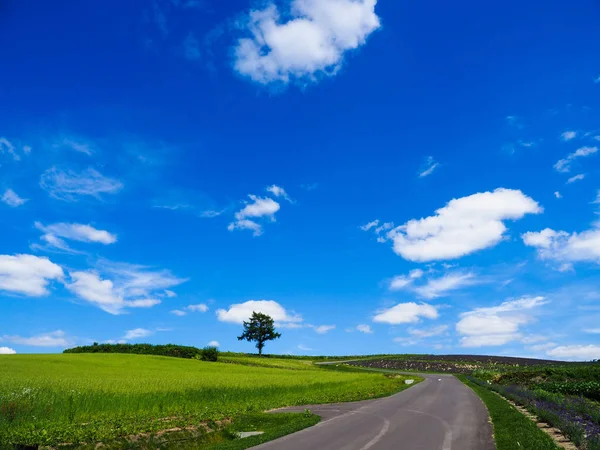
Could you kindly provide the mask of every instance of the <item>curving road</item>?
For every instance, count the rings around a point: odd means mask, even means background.
[[[453,376],[423,374],[424,381],[391,397],[360,402],[285,408],[276,412],[295,412],[307,409],[322,417],[322,421],[315,426],[256,447],[257,449],[282,450],[467,450],[495,450],[489,417],[486,407],[475,393]]]

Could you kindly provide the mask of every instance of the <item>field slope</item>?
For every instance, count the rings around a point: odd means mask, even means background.
[[[102,442],[119,437],[169,428],[196,425],[284,406],[360,400],[388,395],[405,388],[404,379],[387,377],[381,374],[326,370],[303,362],[270,360],[268,364],[249,365],[253,361],[229,358],[226,363],[213,363],[154,356],[99,354],[66,354],[62,355],[12,355],[0,358],[0,443],[55,444],[69,442]]]

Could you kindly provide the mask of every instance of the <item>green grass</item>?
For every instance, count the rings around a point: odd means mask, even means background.
[[[483,387],[470,382],[463,376],[458,375],[459,379],[477,393],[487,407],[494,426],[494,437],[496,442],[497,450],[513,450],[517,449],[528,450],[557,450],[559,448],[546,433],[539,429],[536,424],[517,410],[501,397],[495,393]]]
[[[403,378],[391,378],[374,373],[325,370],[302,361],[269,359],[269,364],[257,359],[259,365],[275,365],[271,367],[247,366],[248,361],[217,363],[154,356],[99,354],[66,354],[62,355],[13,355],[0,357],[0,443],[41,444],[50,445],[67,442],[101,442],[141,433],[223,419],[285,406],[359,400],[389,395],[406,388]]]

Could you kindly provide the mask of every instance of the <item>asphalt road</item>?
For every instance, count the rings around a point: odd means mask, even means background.
[[[486,407],[475,393],[453,376],[443,375],[420,375],[426,379],[417,385],[390,397],[359,402],[284,408],[277,412],[294,412],[308,410],[322,417],[322,421],[315,426],[253,448],[275,450],[460,450],[495,450],[489,417]]]

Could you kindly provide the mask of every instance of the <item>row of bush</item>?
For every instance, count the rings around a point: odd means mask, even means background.
[[[543,421],[562,431],[577,447],[588,450],[600,450],[600,413],[596,403],[581,397],[566,396],[541,390],[532,390],[515,385],[505,386],[480,380],[472,377],[466,377],[472,382],[490,389],[500,394],[504,397],[524,407]]]
[[[95,343],[90,346],[81,346],[64,350],[64,353],[117,353],[162,356],[192,359],[199,359],[205,361],[217,361],[218,357],[218,350],[214,347],[207,347],[203,349],[199,349],[195,347],[170,344],[164,345],[138,344],[101,344]]]

